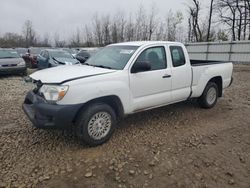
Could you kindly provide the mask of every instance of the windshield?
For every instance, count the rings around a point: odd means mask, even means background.
[[[9,58],[20,58],[19,54],[15,51],[13,50],[0,50],[0,59]]]
[[[18,49],[14,49],[20,54],[25,54],[27,51],[27,49],[23,48],[16,48]]]
[[[73,49],[63,49],[63,50],[72,54],[76,54],[76,51]]]
[[[95,66],[109,67],[109,68],[118,70],[122,70],[125,66],[138,47],[139,46],[126,46],[124,45],[118,46],[114,45],[116,46],[110,46],[106,47],[99,51],[89,59],[86,62],[87,64]]]
[[[56,58],[68,58],[73,59],[72,55],[69,53],[65,51],[51,51],[50,53],[51,57]]]
[[[39,53],[43,50],[40,48],[30,48],[29,51],[31,54],[41,54]]]

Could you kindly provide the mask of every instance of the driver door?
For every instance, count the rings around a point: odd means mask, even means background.
[[[130,73],[130,77],[131,99],[133,107],[133,111],[139,111],[144,109],[151,108],[169,103],[171,102],[172,98],[171,93],[172,85],[171,72],[171,68],[167,67],[167,63],[166,52],[165,46],[156,46],[145,49],[140,54],[134,64],[145,61],[151,65],[151,70],[135,73]]]
[[[39,69],[43,69],[48,67],[48,63],[49,55],[47,51],[42,51],[40,55],[39,56],[38,63],[38,67]]]

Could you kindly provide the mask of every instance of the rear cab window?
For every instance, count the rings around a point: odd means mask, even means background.
[[[181,46],[170,46],[170,50],[172,61],[173,67],[177,67],[182,66],[186,64],[186,61],[183,49]]]

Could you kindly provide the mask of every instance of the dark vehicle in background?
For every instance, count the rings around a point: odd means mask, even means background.
[[[26,54],[23,57],[24,61],[25,60],[27,67],[32,68],[37,68],[37,57],[40,53],[42,49],[43,50],[42,48],[38,48],[32,47],[28,49]]]
[[[0,74],[21,74],[26,75],[27,73],[27,69],[25,61],[21,57],[15,50],[11,49],[0,49]]]
[[[97,51],[98,50],[80,50],[76,55],[76,59],[80,61],[82,64],[86,62],[85,61],[95,54]]]
[[[42,50],[37,59],[38,61],[38,69],[43,69],[57,66],[62,65],[76,65],[81,63],[76,59],[69,53],[63,50],[51,49],[45,49],[47,50]]]

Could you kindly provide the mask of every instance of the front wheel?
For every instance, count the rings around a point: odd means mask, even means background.
[[[213,82],[209,82],[205,88],[202,95],[198,100],[199,103],[202,108],[211,108],[217,103],[218,95],[218,88],[217,84]]]
[[[90,145],[91,146],[96,146],[104,143],[109,140],[109,139],[114,131],[116,124],[116,116],[114,111],[109,105],[102,103],[97,103],[89,105],[85,110],[82,111],[77,120],[76,125],[76,133],[79,139],[84,142]]]

